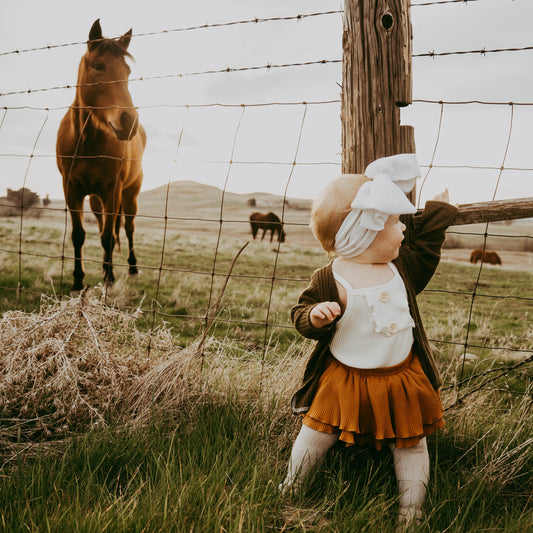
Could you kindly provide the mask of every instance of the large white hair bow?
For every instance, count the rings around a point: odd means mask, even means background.
[[[379,231],[383,229],[386,221],[390,215],[416,213],[416,208],[407,198],[405,194],[413,189],[417,178],[421,176],[415,154],[401,154],[376,160],[366,167],[365,174],[370,180],[363,184],[351,205],[351,210],[345,219],[336,235],[335,244],[335,250],[338,255],[350,258],[359,255],[369,247]]]

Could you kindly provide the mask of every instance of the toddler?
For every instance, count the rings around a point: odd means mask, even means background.
[[[304,372],[303,385],[292,398],[292,411],[303,416],[302,428],[293,445],[287,476],[280,487],[282,491],[295,489],[309,470],[338,439],[348,444],[370,443],[380,450],[384,444],[392,449],[400,494],[399,522],[420,521],[429,475],[429,462],[426,437],[444,425],[443,410],[438,391],[441,382],[422,324],[415,296],[425,288],[438,265],[446,228],[453,223],[458,209],[448,203],[447,191],[427,203],[422,213],[413,217],[416,210],[404,193],[411,191],[420,174],[415,154],[402,154],[377,160],[368,166],[364,175],[344,175],[328,184],[314,203],[310,227],[325,251],[337,257],[328,265],[314,272],[310,283],[291,312],[291,317],[296,328],[303,336],[317,341]],[[403,223],[399,215],[409,215]]]

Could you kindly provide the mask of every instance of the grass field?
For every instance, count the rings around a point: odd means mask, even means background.
[[[275,490],[283,476],[299,421],[289,413],[289,400],[299,381],[309,345],[290,328],[289,311],[313,270],[328,261],[307,230],[308,206],[294,199],[286,210],[287,243],[252,242],[243,250],[226,289],[215,325],[201,347],[195,344],[204,328],[209,303],[214,301],[235,254],[249,238],[247,196],[226,195],[220,224],[220,191],[184,184],[171,191],[167,221],[160,220],[163,191],[146,192],[137,224],[136,251],[142,271],[139,277],[128,279],[125,249],[116,254],[118,283],[108,292],[101,285],[101,251],[94,222],[87,223],[86,282],[93,287],[84,299],[69,299],[72,266],[70,258],[64,267],[60,256],[73,254],[68,233],[65,237],[64,212],[46,212],[38,219],[23,219],[12,219],[0,219],[0,413],[0,531],[222,532],[315,531],[329,532],[394,531],[397,497],[390,454],[365,448],[334,448],[297,497],[283,497]],[[422,315],[445,381],[446,426],[429,440],[432,472],[422,531],[486,532],[523,532],[533,529],[533,372],[531,363],[517,366],[533,352],[531,316],[531,272],[528,268],[528,252],[524,252],[524,268],[478,267],[465,262],[443,261],[426,291],[419,298]],[[257,210],[282,212],[278,198],[256,194]],[[516,235],[531,235],[530,228],[505,226]],[[464,350],[473,356],[463,363]]]

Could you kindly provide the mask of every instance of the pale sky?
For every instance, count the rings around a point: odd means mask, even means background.
[[[342,10],[341,0],[168,0],[138,1],[21,0],[1,3],[0,29],[0,193],[25,186],[43,196],[62,198],[61,178],[55,164],[55,140],[59,123],[74,97],[74,89],[54,89],[27,94],[27,89],[46,89],[75,84],[78,64],[85,50],[89,30],[95,19],[100,18],[104,36],[113,38],[133,29],[130,91],[149,139],[144,157],[144,191],[165,184],[170,180],[191,179],[223,188],[237,127],[240,122],[227,187],[229,191],[245,193],[261,191],[283,194],[289,178],[288,196],[313,198],[327,181],[340,173],[341,130],[340,105],[341,64],[333,64],[180,77],[187,73],[234,68],[342,59],[342,14],[332,14],[295,20],[237,25],[186,31],[169,31],[191,26]],[[433,158],[434,167],[418,187],[422,202],[447,186],[455,203],[533,196],[533,106],[444,105],[440,132],[441,105],[416,102],[402,111],[402,122],[414,125],[418,159],[424,177]],[[484,0],[418,7],[425,0],[412,0],[413,54],[532,46],[533,0]],[[533,103],[533,50],[510,52],[413,58],[413,100],[453,101],[476,100],[495,102]],[[239,107],[243,104],[334,101],[307,107],[296,105]],[[13,54],[7,52],[71,43],[79,44]],[[190,104],[236,104],[232,107],[183,108]],[[302,136],[293,173],[291,167],[302,126]],[[178,152],[177,141],[183,128],[183,140]]]

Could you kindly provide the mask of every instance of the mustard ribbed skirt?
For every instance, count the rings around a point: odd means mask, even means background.
[[[443,416],[443,408],[438,392],[434,390],[423,370],[417,357],[411,352],[403,362],[395,366],[375,369],[358,369],[347,366],[332,358],[319,382],[318,388],[309,410],[304,417],[303,423],[316,430],[328,433],[339,433],[339,439],[349,445],[373,443],[377,449],[381,449],[383,443],[393,443],[399,448],[414,446],[424,437],[431,434],[444,425]]]

